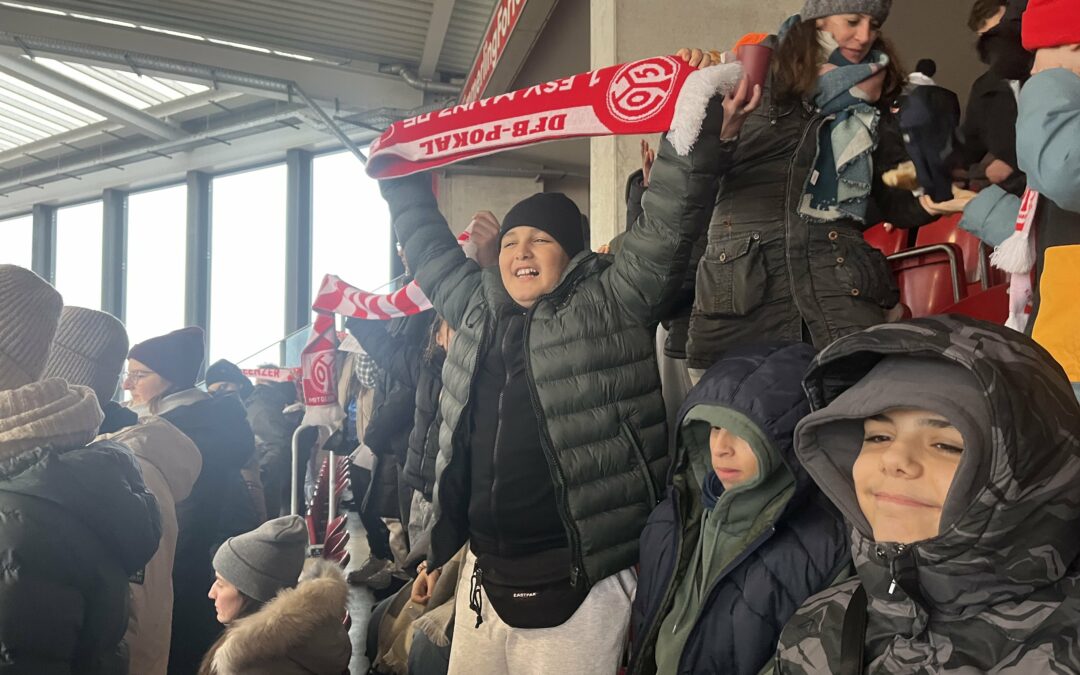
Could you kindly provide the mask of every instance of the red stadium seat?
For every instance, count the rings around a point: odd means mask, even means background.
[[[958,303],[946,309],[944,313],[963,315],[997,324],[1003,324],[1008,320],[1009,307],[1008,284],[1001,284],[963,299]]]
[[[913,317],[923,317],[942,313],[948,308],[960,302],[967,294],[967,287],[962,278],[962,252],[959,246],[948,244],[940,244],[903,251],[888,258],[898,283],[902,304],[909,308]]]
[[[863,234],[864,238],[869,244],[883,253],[887,257],[895,254],[906,248],[908,236],[908,231],[900,228],[894,228],[890,231],[886,231],[885,223],[880,223],[868,229]]]
[[[958,227],[963,214],[955,214],[940,219],[919,229],[916,240],[916,248],[940,244],[950,244],[958,247],[962,256],[963,277],[970,293],[976,293],[988,288],[994,280],[989,263],[990,249],[980,239]]]

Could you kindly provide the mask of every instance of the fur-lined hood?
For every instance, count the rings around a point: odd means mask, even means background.
[[[236,621],[228,629],[212,660],[212,672],[216,675],[290,675],[294,673],[308,675],[340,675],[348,669],[351,656],[351,644],[343,622],[347,604],[348,586],[342,568],[328,561],[316,559],[308,561],[297,588],[284,590],[255,614]]]

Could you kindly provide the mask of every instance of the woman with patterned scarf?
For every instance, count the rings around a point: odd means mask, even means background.
[[[908,159],[896,120],[889,110],[904,85],[903,71],[882,31],[892,0],[807,0],[803,10],[763,43],[774,48],[773,64],[763,92],[763,104],[749,117],[739,136],[725,142],[734,147],[734,164],[724,178],[706,241],[701,241],[688,348],[689,366],[697,376],[731,348],[762,341],[804,341],[821,348],[842,336],[885,321],[888,312],[898,305],[899,293],[884,257],[863,241],[862,230],[884,220],[904,229],[929,223],[940,209],[930,201],[921,203],[911,193],[885,186],[880,176]]]

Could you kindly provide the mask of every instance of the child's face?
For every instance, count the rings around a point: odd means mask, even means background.
[[[501,242],[499,264],[503,284],[511,298],[522,307],[531,308],[539,298],[555,289],[569,263],[569,258],[560,244],[545,231],[527,226],[516,227],[505,234]]]
[[[853,468],[853,478],[859,504],[872,529],[875,541],[908,544],[936,537],[939,533],[942,510],[964,450],[964,441],[959,431],[943,416],[923,409],[895,408],[864,420],[864,443]]]
[[[1048,70],[1059,68],[1064,68],[1080,75],[1080,44],[1075,44],[1049,48],[1039,49],[1036,53],[1032,71],[1032,75]]]
[[[757,477],[759,470],[758,460],[749,443],[743,439],[722,428],[713,428],[710,435],[710,451],[712,468],[727,491]]]

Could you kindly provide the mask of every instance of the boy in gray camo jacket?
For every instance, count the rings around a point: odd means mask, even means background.
[[[936,317],[880,326],[838,340],[818,356],[805,379],[814,412],[796,429],[797,451],[808,472],[853,525],[852,550],[859,576],[813,597],[796,613],[781,635],[775,670],[798,675],[860,673],[1080,673],[1080,410],[1062,368],[1034,341],[1009,329],[959,317]]]

